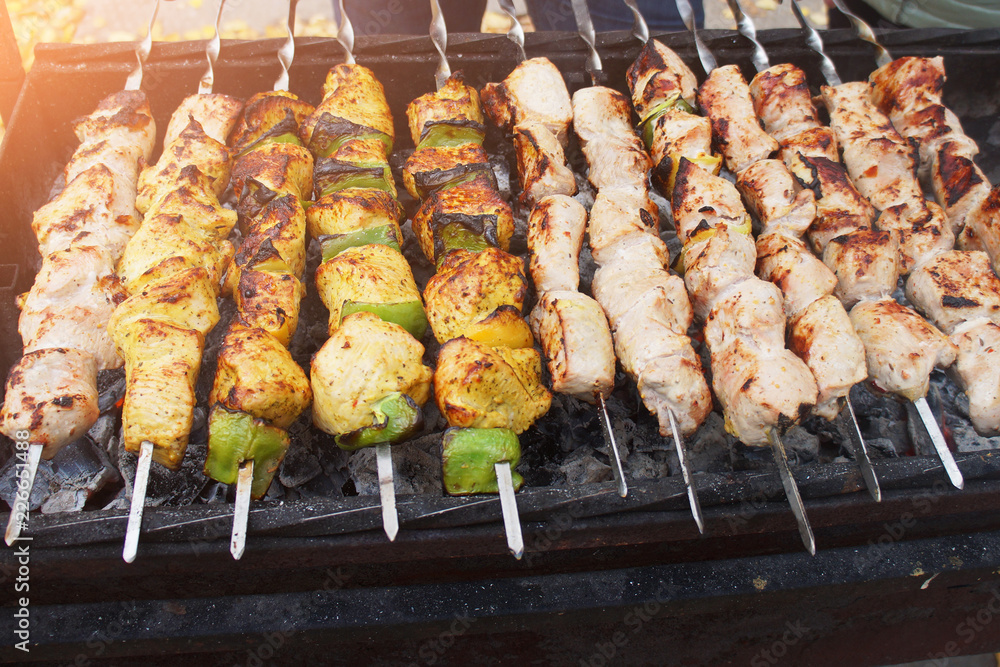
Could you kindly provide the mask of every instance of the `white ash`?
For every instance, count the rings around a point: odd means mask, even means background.
[[[429,494],[440,495],[442,491],[440,437],[437,433],[401,444],[390,446],[393,463],[395,490],[397,494]],[[359,495],[377,495],[379,490],[375,447],[369,447],[354,452],[350,458],[349,466],[355,486]]]
[[[610,481],[613,477],[612,469],[608,464],[594,456],[593,449],[588,446],[582,446],[568,455],[561,469],[565,477],[565,484],[572,486]]]

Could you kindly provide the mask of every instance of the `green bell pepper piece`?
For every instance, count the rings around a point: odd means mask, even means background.
[[[512,480],[516,491],[523,485],[523,477],[514,470],[520,459],[520,449],[518,437],[512,430],[500,428],[449,428],[443,436],[443,481],[446,492],[452,495],[466,495],[480,493],[498,493],[498,484],[495,468],[495,463],[508,462],[512,469]]]
[[[421,341],[429,325],[423,305],[419,299],[413,301],[393,303],[373,303],[345,301],[341,309],[341,321],[349,315],[363,311],[371,312],[387,322],[398,324],[408,331],[416,339]]]
[[[392,180],[391,170],[388,166],[382,167],[367,167],[359,164],[358,169],[352,172],[338,174],[325,179],[321,182],[320,197],[326,196],[350,188],[369,188],[381,190],[392,193],[392,188],[390,184]]]
[[[653,133],[656,122],[656,120],[670,109],[676,107],[688,113],[694,114],[695,110],[688,102],[678,95],[676,98],[672,98],[661,103],[654,108],[647,117],[640,122],[642,137],[647,149],[651,148],[653,141]]]
[[[396,443],[404,441],[423,427],[423,418],[421,409],[409,395],[398,392],[388,394],[373,405],[373,424],[335,437],[336,444],[342,449],[351,451],[384,443]]]
[[[329,157],[346,142],[355,139],[379,139],[384,145],[387,156],[391,151],[393,142],[391,137],[370,127],[363,126],[325,112],[316,124],[312,134],[308,148],[316,158]]]
[[[485,137],[485,128],[480,125],[458,125],[450,123],[436,123],[426,127],[416,149],[427,147],[456,147],[471,143],[482,145]]]
[[[478,234],[467,226],[458,222],[452,222],[441,227],[438,231],[436,247],[438,266],[451,250],[463,249],[474,253],[478,253],[491,247],[484,234]]]
[[[379,244],[388,246],[401,253],[401,248],[394,225],[383,225],[354,231],[342,234],[319,236],[322,253],[322,260],[327,261],[349,248],[372,244]]]
[[[254,499],[259,499],[265,494],[290,445],[290,439],[287,432],[241,411],[233,411],[217,404],[210,410],[208,452],[204,468],[204,475],[223,483],[231,484],[236,482],[240,466],[244,461],[252,460],[254,464],[251,494]]]

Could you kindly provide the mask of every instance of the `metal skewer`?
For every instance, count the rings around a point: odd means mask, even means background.
[[[12,545],[19,537],[22,529],[26,524],[30,505],[30,497],[34,480],[40,461],[44,446],[40,444],[30,444],[28,450],[28,460],[18,481],[17,490],[5,534],[5,541],[8,546]]]
[[[252,493],[254,462],[252,459],[243,462],[239,470],[237,485],[230,551],[235,560],[239,560],[245,551],[248,517]],[[294,36],[295,16],[298,0],[290,0],[287,21],[287,39],[278,51],[278,56],[282,69],[281,73],[273,86],[273,91],[287,91],[289,83],[289,69],[294,59],[295,45]]]
[[[816,556],[816,543],[798,488],[791,471],[784,446],[776,429],[772,428],[767,431],[768,440],[771,446],[774,458],[778,466],[780,476],[785,493],[795,517],[800,535],[805,546],[812,556]]]
[[[510,462],[497,462],[495,468],[498,484],[498,490],[508,547],[516,559],[520,559],[524,552],[524,543],[511,471]],[[432,42],[439,54],[439,61],[435,76],[436,85],[439,90],[452,74],[446,56],[447,42],[447,27],[438,0],[430,0],[432,16],[429,32]]]
[[[935,447],[935,451],[943,466],[951,483],[958,489],[964,488],[964,479],[951,452],[948,448],[940,428],[924,397],[912,401]],[[816,30],[809,24],[796,0],[791,0],[792,8],[797,20],[807,34],[807,44],[822,57],[821,69],[829,86],[841,86],[842,81],[833,63],[825,53],[822,40]],[[860,38],[874,45],[876,49],[876,64],[881,67],[893,61],[888,51],[877,41],[871,28],[861,19],[847,9],[840,0],[833,0],[835,5],[851,22]],[[853,415],[853,406],[849,406]]]
[[[849,394],[844,398],[852,423],[852,435],[854,442],[850,448],[865,481],[866,487],[873,499],[879,503],[881,499],[881,491],[877,477],[874,472],[866,444],[863,436]],[[768,55],[757,38],[754,22],[742,10],[739,0],[726,0],[737,22],[739,33],[753,43],[753,56],[752,60],[757,73],[762,72],[770,67]],[[792,0],[794,8],[798,8],[796,0]],[[828,66],[833,70],[833,65],[831,61]]]
[[[337,40],[342,45],[346,52],[345,64],[355,64],[355,59],[353,55],[354,41],[354,35],[353,26],[344,8],[344,0],[336,0],[340,18],[337,34]]]
[[[127,79],[124,90],[129,91],[139,90],[143,77],[143,67],[151,51],[152,43],[152,32],[154,23],[157,16],[160,4],[160,0],[155,0],[153,10],[148,25],[147,34],[139,44],[136,49],[137,64]]]
[[[704,533],[704,520],[693,477],[686,454],[683,438],[679,430],[673,410],[667,409],[672,435],[688,498],[690,510],[701,535]],[[577,13],[578,28],[591,50],[591,58],[596,60],[596,66],[599,71],[601,66],[599,55],[594,47],[594,31],[588,8],[584,0],[573,0],[574,9]],[[633,13],[634,21],[632,34],[644,44],[649,38],[647,25],[634,0],[624,0]],[[693,18],[690,25],[694,27]],[[688,9],[693,17],[689,4]],[[585,20],[581,21],[581,15]]]
[[[613,464],[612,469],[619,495],[624,498],[628,493],[628,487],[611,421],[604,397],[599,392],[595,392],[594,397],[601,419],[603,437],[609,451],[609,457]],[[515,43],[519,51],[519,62],[523,62],[527,58],[524,49],[524,34],[523,29],[516,15],[516,11],[512,0],[499,0],[500,6],[512,20],[512,26],[507,35],[509,39]],[[600,61],[598,56],[597,69],[600,69]]]
[[[128,563],[134,562],[137,552],[137,548],[142,519],[154,445],[152,441],[144,440],[141,445],[132,495],[123,551],[123,559]],[[220,51],[220,23],[226,0],[220,0],[214,35],[206,47],[207,70],[200,80],[198,94],[211,94],[214,83],[214,66]],[[145,47],[147,39],[151,42],[152,19],[149,33],[140,48],[148,55],[149,49]],[[139,81],[141,84],[141,64],[144,60],[137,48],[139,59]],[[154,6],[154,19],[157,10]]]

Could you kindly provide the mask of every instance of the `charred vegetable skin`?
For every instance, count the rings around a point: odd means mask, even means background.
[[[319,199],[306,214],[310,233],[319,240],[324,257],[315,278],[320,297],[330,312],[329,339],[313,358],[311,379],[315,396],[313,419],[315,426],[335,436],[338,446],[347,450],[405,441],[423,426],[421,406],[428,400],[432,371],[422,364],[423,346],[419,343],[429,324],[411,269],[400,251],[402,208],[395,200],[396,188],[387,162],[394,140],[392,118],[381,85],[364,66],[340,65],[329,71],[321,106],[302,126],[300,137],[316,157],[315,190]],[[455,138],[439,133],[434,136],[434,146],[447,147]]]
[[[290,445],[286,429],[310,406],[312,395],[307,375],[286,349],[298,325],[299,304],[305,291],[301,278],[305,266],[306,218],[302,202],[311,196],[313,159],[298,137],[298,127],[314,108],[286,91],[258,94],[249,100],[231,140],[236,157],[233,182],[238,201],[237,210],[244,240],[229,267],[225,287],[232,295],[238,310],[222,342],[214,383],[209,398],[210,406],[208,453],[203,472],[215,480],[230,484],[235,482],[242,463],[254,461],[251,495],[256,500],[266,492]]]

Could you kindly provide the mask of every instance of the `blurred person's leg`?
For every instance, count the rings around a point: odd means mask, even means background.
[[[374,36],[380,34],[427,34],[431,20],[430,4],[428,0],[345,0],[345,9],[352,22],[356,36]],[[440,4],[449,32],[480,32],[487,0],[439,0]]]
[[[554,30],[575,32],[577,28],[570,0],[525,0],[533,23],[537,30]],[[595,30],[601,32],[620,30],[630,30],[632,25],[632,14],[622,0],[588,0]],[[685,28],[673,0],[638,0],[636,1],[652,32],[681,31]],[[704,25],[704,11],[701,0],[691,0],[698,26]]]

